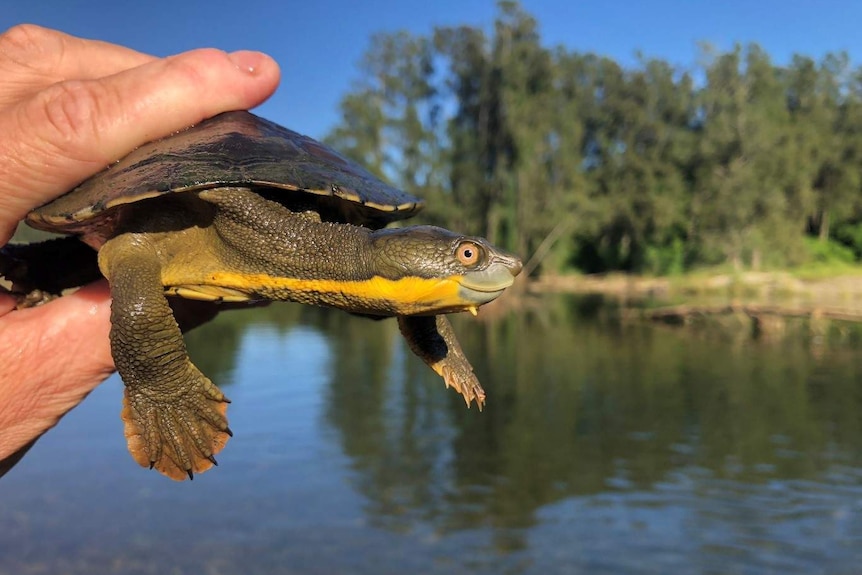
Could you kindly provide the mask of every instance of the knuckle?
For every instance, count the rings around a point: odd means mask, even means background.
[[[211,72],[223,66],[227,59],[226,53],[220,50],[212,48],[203,48],[186,53],[176,57],[168,58],[167,65],[172,71],[194,86],[203,86],[208,83],[208,78]]]
[[[16,25],[9,28],[0,35],[0,51],[30,52],[34,50],[40,50],[46,41],[54,41],[56,34],[45,28],[32,24],[25,23]]]
[[[56,50],[61,43],[61,37],[59,33],[50,30],[33,24],[19,24],[8,29],[0,35],[0,56],[12,61],[23,64],[28,63],[37,66],[45,55]]]
[[[81,81],[73,80],[53,84],[39,93],[33,111],[34,116],[29,119],[37,126],[42,126],[46,141],[60,148],[59,152],[63,155],[75,155],[75,151],[81,146],[91,146],[90,153],[99,148],[93,145],[98,141],[100,132],[100,123],[111,100],[111,94],[98,81]]]
[[[19,24],[0,34],[0,68],[7,74],[21,74],[23,70],[28,74],[33,74],[50,76],[54,75],[59,62],[64,58],[67,46],[67,36],[59,32],[31,24]]]

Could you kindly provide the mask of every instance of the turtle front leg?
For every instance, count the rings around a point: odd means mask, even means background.
[[[447,387],[452,387],[464,397],[468,407],[475,398],[479,410],[483,408],[485,400],[485,393],[478,380],[456,337],[451,324],[443,314],[434,316],[398,316],[399,327],[411,350],[439,375],[443,378]]]
[[[112,298],[110,339],[114,361],[126,387],[122,415],[130,453],[140,465],[156,469],[172,479],[181,480],[206,470],[216,464],[214,455],[222,449],[231,434],[227,424],[226,413],[228,400],[216,386],[191,363],[179,328],[166,299],[161,281],[161,264],[155,249],[145,236],[125,233],[108,241],[99,252],[99,266],[110,283]]]

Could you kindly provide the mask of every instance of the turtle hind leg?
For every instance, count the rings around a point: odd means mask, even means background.
[[[458,342],[451,324],[443,314],[435,316],[398,316],[399,329],[407,341],[411,350],[439,375],[443,378],[447,387],[452,387],[462,395],[469,407],[474,399],[479,409],[483,408],[485,400],[485,393],[461,347]]]
[[[161,262],[154,247],[145,235],[123,234],[108,241],[99,253],[99,265],[111,285],[111,345],[114,361],[126,387],[122,416],[130,453],[140,465],[154,468],[172,479],[182,480],[215,466],[215,456],[223,447],[231,435],[225,415],[228,401],[219,389],[190,362],[179,328],[166,299],[161,282]]]

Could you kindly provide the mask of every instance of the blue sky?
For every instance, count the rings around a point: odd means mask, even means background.
[[[0,28],[25,21],[59,29],[76,35],[116,42],[153,54],[166,55],[197,47],[210,46],[226,49],[259,49],[276,57],[282,68],[282,84],[277,94],[257,111],[268,118],[315,137],[322,137],[337,120],[337,102],[359,76],[356,65],[367,46],[371,33],[404,29],[422,35],[438,25],[467,24],[491,28],[495,12],[494,0],[268,0],[239,0],[227,3],[220,0],[149,0],[145,2],[53,0],[0,0]],[[846,50],[855,65],[862,63],[862,2],[850,0],[678,0],[632,1],[562,0],[522,0],[522,6],[538,19],[544,44],[551,46],[562,44],[572,50],[596,52],[632,65],[637,51],[690,67],[697,57],[696,41],[704,40],[726,50],[736,42],[758,42],[780,64],[796,52],[817,58],[830,51]]]

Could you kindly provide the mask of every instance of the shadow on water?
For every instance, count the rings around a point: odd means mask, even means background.
[[[553,297],[486,321],[454,317],[455,328],[489,396],[485,412],[465,408],[463,401],[406,349],[394,321],[372,321],[299,306],[282,305],[226,315],[187,337],[191,356],[232,396],[232,425],[237,434],[220,459],[223,465],[186,489],[136,469],[118,445],[76,444],[93,462],[64,472],[63,482],[86,493],[97,469],[100,483],[112,477],[132,508],[150,507],[153,495],[183,512],[172,520],[145,514],[133,520],[121,514],[110,520],[138,545],[114,543],[118,552],[92,550],[113,540],[109,536],[97,543],[66,534],[61,546],[50,543],[85,508],[93,518],[111,516],[104,500],[86,497],[40,520],[29,519],[34,503],[52,497],[41,477],[59,465],[51,455],[77,439],[72,422],[52,433],[4,482],[26,504],[0,500],[0,573],[19,571],[32,563],[14,556],[27,545],[49,572],[76,556],[81,573],[224,572],[267,573],[326,572],[421,573],[850,573],[859,565],[862,429],[858,343],[852,338],[811,337],[811,330],[788,330],[782,339],[753,338],[750,331],[735,332],[727,326],[686,330],[620,320],[625,314],[600,298]],[[156,548],[149,570],[106,566],[139,564],[121,559],[147,555]],[[230,511],[210,502],[243,501]],[[75,555],[86,542],[87,555]]]

